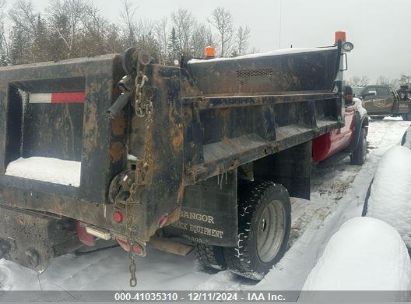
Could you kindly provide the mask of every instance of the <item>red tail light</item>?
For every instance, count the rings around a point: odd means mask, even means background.
[[[114,222],[118,223],[122,223],[124,218],[122,213],[119,211],[115,211],[113,214],[112,218]]]

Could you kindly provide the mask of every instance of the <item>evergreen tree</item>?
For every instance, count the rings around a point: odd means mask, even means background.
[[[177,59],[179,60],[181,55],[179,50],[179,46],[178,39],[177,37],[175,28],[173,27],[171,31],[169,40],[168,49],[170,63]]]

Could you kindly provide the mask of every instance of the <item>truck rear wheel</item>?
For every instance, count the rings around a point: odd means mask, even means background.
[[[223,252],[223,248],[218,246],[214,246],[202,244],[196,244],[196,256],[197,260],[201,267],[205,270],[216,270],[218,271],[226,269],[226,264],[224,258]]]
[[[359,141],[356,148],[355,149],[352,153],[351,156],[351,164],[354,165],[362,165],[364,164],[366,159],[367,147],[366,132],[365,128],[361,128]]]
[[[276,263],[281,259],[287,248],[290,231],[291,221],[291,208],[288,191],[281,185],[277,185],[272,182],[253,183],[242,189],[239,199],[238,238],[238,243],[237,247],[229,248],[223,248],[224,256],[228,269],[234,273],[247,278],[255,280],[261,280],[264,276],[272,267]]]

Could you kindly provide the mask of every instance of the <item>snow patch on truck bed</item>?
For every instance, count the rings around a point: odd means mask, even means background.
[[[284,55],[304,53],[319,52],[326,50],[336,49],[333,47],[329,47],[331,48],[293,48],[281,49],[263,53],[258,53],[245,55],[241,56],[225,58],[203,59],[193,59],[188,62],[189,64],[207,62],[212,62],[229,61],[241,59],[249,59],[265,57],[272,56]]]
[[[321,257],[309,275],[302,290],[334,290],[409,290],[411,277],[411,264],[407,249],[399,234],[393,227],[378,219],[356,217],[343,224],[338,232],[334,234],[328,243]]]
[[[411,150],[400,146],[396,146],[387,152],[382,159],[378,167],[371,190],[370,197],[368,203],[368,211],[367,215],[373,217],[383,220],[397,229],[402,236],[407,245],[411,247],[411,181]]]
[[[52,183],[76,187],[80,187],[81,162],[61,160],[61,159],[38,157],[33,157],[29,158],[20,158],[10,163],[7,168],[6,175]]]

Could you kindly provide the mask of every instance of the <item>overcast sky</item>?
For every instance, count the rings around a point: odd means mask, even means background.
[[[252,31],[251,46],[263,51],[289,47],[292,43],[293,47],[311,47],[328,45],[333,43],[334,31],[339,30],[346,30],[349,40],[354,43],[355,49],[349,56],[349,74],[359,76],[366,75],[373,79],[381,75],[391,78],[397,78],[402,74],[411,75],[411,0],[129,0],[135,3],[138,8],[138,17],[147,18],[157,20],[164,16],[169,16],[171,12],[180,8],[189,9],[196,17],[205,21],[215,7],[221,6],[228,9],[232,12],[236,25],[249,25]],[[106,17],[115,22],[120,21],[120,0],[94,0],[94,3]],[[32,0],[38,10],[47,6],[48,0]],[[15,0],[7,0],[10,4]]]

